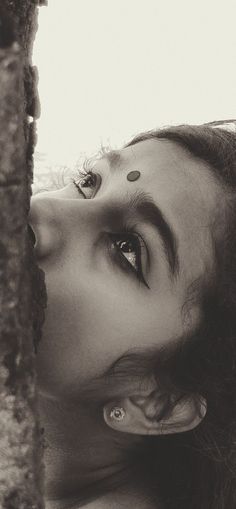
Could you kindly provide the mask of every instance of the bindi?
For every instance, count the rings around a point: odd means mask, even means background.
[[[130,171],[127,175],[127,180],[132,182],[137,180],[139,179],[141,174],[140,175],[140,171],[136,170],[132,171]]]

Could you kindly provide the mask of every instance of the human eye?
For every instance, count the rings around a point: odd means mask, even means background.
[[[86,199],[90,199],[93,198],[101,184],[101,179],[100,175],[93,172],[92,169],[86,169],[84,166],[83,168],[77,171],[77,175],[76,176],[72,181],[75,186],[78,190],[81,195]]]
[[[135,275],[148,289],[149,287],[145,279],[143,274],[142,263],[142,259],[145,255],[145,244],[143,240],[137,233],[125,232],[123,233],[110,233],[109,236],[111,243],[110,247],[111,253],[115,260],[115,262],[119,264],[121,268],[127,272],[131,272],[134,276]]]

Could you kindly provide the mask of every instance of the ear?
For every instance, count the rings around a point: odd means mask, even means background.
[[[195,394],[188,396],[181,397],[171,396],[167,394],[161,394],[156,389],[147,394],[141,394],[119,400],[104,407],[104,418],[109,427],[119,431],[141,435],[158,435],[179,433],[193,429],[201,422],[206,413],[207,405],[205,400],[200,396]]]

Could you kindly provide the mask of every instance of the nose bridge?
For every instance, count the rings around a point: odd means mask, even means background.
[[[48,196],[43,195],[31,198],[31,204],[29,216],[29,221],[34,231],[36,238],[36,242],[35,251],[38,258],[46,257],[60,249],[61,251],[72,235],[76,234],[79,241],[84,242],[86,236],[87,238],[97,230],[102,220],[104,208],[104,204],[98,200],[92,200],[63,198],[52,193]]]

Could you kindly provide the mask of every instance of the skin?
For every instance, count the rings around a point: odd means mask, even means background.
[[[92,402],[87,411],[80,398],[86,388],[92,387],[94,379],[103,375],[113,362],[128,351],[138,348],[161,348],[195,327],[199,320],[200,314],[198,302],[192,303],[187,320],[183,319],[182,309],[187,297],[188,287],[197,279],[203,280],[213,269],[212,223],[219,195],[219,190],[206,165],[191,156],[175,143],[162,140],[148,140],[121,150],[122,159],[116,171],[111,171],[108,161],[104,159],[96,161],[93,171],[101,176],[101,186],[91,199],[84,199],[72,183],[57,191],[41,193],[33,197],[31,202],[30,221],[37,239],[35,251],[39,266],[44,270],[48,296],[48,303],[43,333],[36,360],[37,366],[41,419],[45,428],[48,507],[63,508],[65,500],[73,499],[74,486],[84,486],[117,471],[124,458],[115,444],[118,433],[108,427]],[[159,207],[176,235],[180,270],[175,278],[171,277],[169,266],[161,238],[153,227],[142,222],[127,206],[127,200],[139,190],[147,192]],[[103,232],[116,233],[121,211],[126,225],[132,226],[145,242],[142,261],[143,273],[149,288],[137,279],[136,275],[121,268],[117,262],[111,260],[111,253],[103,239]],[[115,402],[126,396],[125,391],[136,394],[138,389],[128,384],[129,390],[119,386],[107,388],[107,399]],[[119,439],[122,443],[140,440],[138,428],[134,428],[131,435],[119,432]],[[139,170],[142,174],[136,182],[129,182],[125,176],[132,170]],[[130,486],[131,499],[143,507],[140,496],[135,498],[134,491]],[[104,466],[102,477],[99,469]],[[92,503],[88,507],[100,507]],[[104,450],[104,439],[107,445]]]

